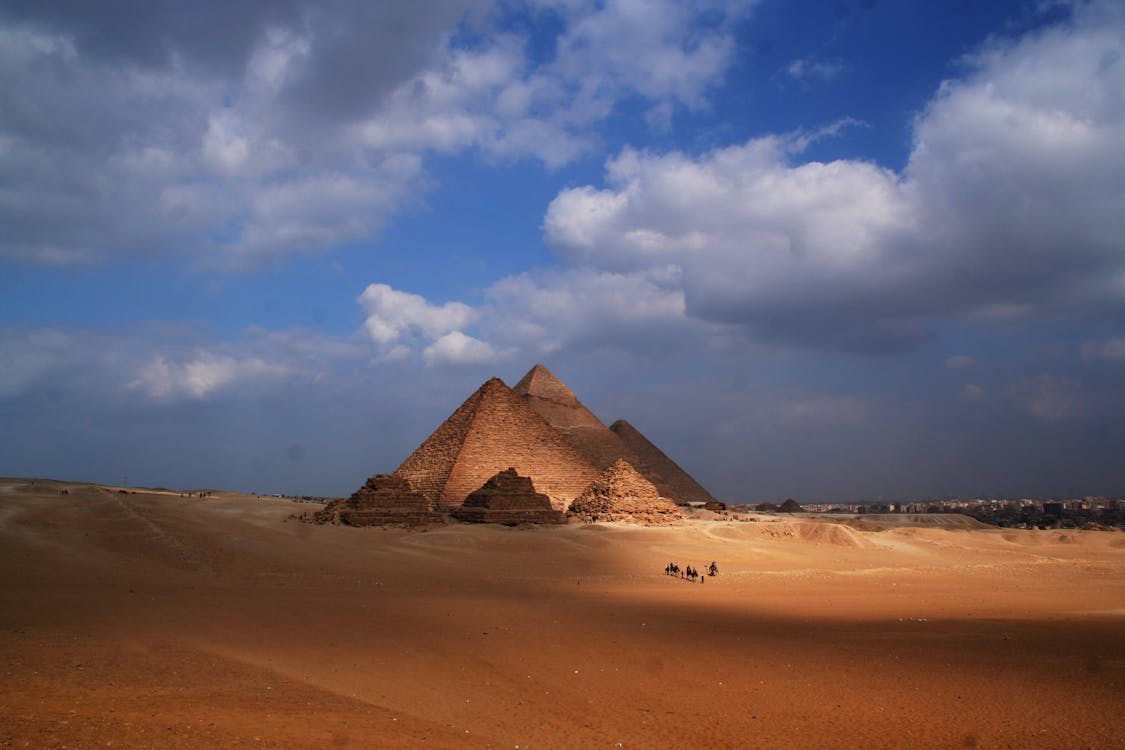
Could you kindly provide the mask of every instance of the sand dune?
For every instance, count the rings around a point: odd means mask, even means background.
[[[944,517],[903,525],[896,519],[843,523],[800,517],[725,523],[690,520],[677,527],[651,528],[612,524],[530,529],[453,524],[424,532],[315,526],[285,520],[308,505],[223,493],[201,500],[163,491],[125,494],[92,485],[0,480],[0,661],[0,745],[19,747],[623,747],[646,748],[747,747],[1120,747],[1125,739],[1125,533],[998,530]],[[721,575],[697,585],[661,573],[669,560],[701,567],[715,559]]]

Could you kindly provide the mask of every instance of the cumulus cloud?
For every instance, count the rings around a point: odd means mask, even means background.
[[[491,336],[510,347],[543,356],[571,347],[633,349],[639,352],[668,346],[702,326],[685,318],[683,294],[660,273],[620,273],[579,268],[560,271],[531,272],[503,278],[492,285],[487,292],[483,326]]]
[[[657,155],[627,150],[607,165],[608,189],[578,188],[563,192],[550,204],[545,221],[547,239],[561,256],[572,262],[616,271],[635,271],[672,265],[680,269],[687,314],[706,320],[761,326],[790,335],[828,341],[850,335],[856,345],[868,329],[847,330],[848,319],[838,318],[835,326],[821,327],[822,309],[843,303],[858,308],[852,315],[865,315],[875,337],[914,336],[912,327],[893,317],[894,307],[904,304],[893,284],[904,272],[882,239],[914,221],[895,174],[873,164],[840,162],[791,166],[786,159],[794,145],[790,139],[772,137],[714,151],[698,159],[679,153]]]
[[[754,3],[747,0],[697,0],[692,2],[614,0],[604,3],[587,2],[554,4],[568,21],[568,30],[559,40],[556,63],[551,71],[570,84],[580,85],[575,100],[580,106],[581,116],[595,115],[603,111],[620,90],[631,90],[656,101],[668,98],[690,107],[701,106],[709,87],[713,86],[726,68],[733,51],[732,27]]]
[[[480,364],[493,361],[504,354],[490,344],[463,332],[481,317],[481,311],[460,302],[453,301],[438,305],[432,304],[420,295],[396,290],[386,284],[370,284],[357,300],[365,312],[364,331],[376,345],[383,361],[405,360],[419,353],[427,366]]]
[[[497,353],[489,344],[457,331],[453,331],[442,336],[424,350],[423,357],[427,364],[483,364],[495,361]]]
[[[1016,40],[996,40],[969,60],[969,74],[946,82],[916,120],[914,150],[902,174],[861,161],[801,162],[803,136],[772,136],[694,156],[677,152],[658,154],[626,149],[607,163],[605,187],[582,186],[562,191],[549,206],[544,224],[547,241],[563,260],[601,270],[632,273],[673,266],[679,269],[686,314],[790,343],[858,351],[885,351],[925,341],[935,320],[971,316],[983,319],[1017,311],[1025,318],[1044,313],[1119,310],[1125,302],[1125,261],[1119,247],[1125,232],[1125,55],[1125,11],[1111,3],[1076,4],[1071,19]]]
[[[568,349],[610,349],[642,354],[682,347],[682,342],[708,333],[708,324],[689,319],[684,312],[683,293],[675,286],[675,271],[620,273],[577,268],[564,270],[542,270],[503,277],[486,289],[484,302],[475,308],[456,301],[437,305],[416,294],[396,290],[384,284],[370,284],[358,300],[365,313],[364,333],[378,346],[381,359],[405,359],[420,354],[427,365],[474,364],[506,359],[521,353],[539,358]]]
[[[0,13],[0,204],[0,256],[54,264],[94,263],[121,256],[175,255],[200,259],[206,264],[242,267],[376,236],[387,221],[426,189],[425,155],[478,149],[492,157],[536,158],[553,167],[564,164],[593,147],[592,125],[608,117],[622,98],[639,97],[657,107],[700,107],[731,61],[733,24],[748,8],[742,0],[637,5],[629,1],[495,4],[481,0],[430,0],[414,3],[319,2],[243,3],[234,8],[208,1],[187,5],[152,3],[128,12],[79,4],[7,3]],[[535,33],[552,37],[556,53],[551,61],[532,59]]]

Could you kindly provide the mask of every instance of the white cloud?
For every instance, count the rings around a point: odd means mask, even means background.
[[[573,346],[649,349],[655,341],[671,347],[676,339],[687,338],[688,331],[699,329],[699,324],[686,320],[682,291],[667,286],[659,274],[618,273],[584,269],[571,269],[566,271],[527,273],[501,279],[489,287],[482,326],[494,340],[542,356]]]
[[[1014,41],[994,42],[972,61],[973,69],[964,79],[947,81],[915,122],[915,148],[903,174],[860,161],[797,162],[811,136],[766,137],[696,156],[679,153],[656,154],[627,149],[606,164],[606,187],[579,186],[562,192],[550,204],[543,224],[547,240],[563,260],[604,270],[629,273],[678,266],[687,314],[803,345],[861,350],[894,348],[926,339],[933,319],[973,315],[990,318],[1016,310],[1023,319],[1047,312],[1120,308],[1125,302],[1120,286],[1105,281],[1125,277],[1119,237],[1125,236],[1125,55],[1125,13],[1118,5],[1093,3],[1076,6],[1073,20]]]
[[[886,305],[886,293],[907,271],[903,260],[894,257],[885,238],[912,223],[911,208],[903,196],[896,174],[871,164],[854,162],[812,163],[792,167],[785,157],[792,144],[788,139],[767,138],[715,151],[696,160],[679,153],[658,156],[627,150],[607,166],[609,189],[580,188],[562,192],[550,205],[545,221],[546,237],[556,252],[569,261],[615,271],[639,271],[672,265],[682,269],[681,289],[689,315],[718,322],[742,323],[768,320],[805,328],[809,313],[859,298],[871,309]]]
[[[604,110],[603,99],[612,98],[622,89],[635,91],[654,101],[671,99],[692,108],[703,104],[707,90],[717,82],[726,68],[733,50],[732,26],[754,3],[745,1],[713,2],[680,2],[676,0],[612,0],[600,5],[589,3],[573,4],[569,15],[569,27],[558,43],[557,60],[551,72],[571,84],[581,85],[575,100],[588,109],[577,116],[595,116]],[[716,19],[711,24],[701,24],[699,18]]]
[[[0,191],[0,255],[53,264],[93,263],[120,256],[181,255],[209,264],[239,267],[293,255],[323,252],[345,242],[371,238],[428,184],[422,167],[425,154],[476,149],[495,158],[536,158],[555,168],[589,151],[597,141],[594,129],[625,98],[639,96],[665,115],[679,107],[701,107],[729,64],[734,22],[745,15],[748,1],[640,4],[632,0],[552,4],[559,27],[554,61],[540,65],[527,57],[532,38],[505,29],[505,9],[479,0],[312,5],[241,5],[224,28],[186,22],[158,4],[138,11],[123,25],[113,15],[77,7],[63,15],[46,6],[22,10],[23,22],[0,18],[0,112],[0,169],[20,190]],[[469,49],[456,39],[461,23],[481,40]]]
[[[476,311],[461,302],[448,302],[440,306],[432,305],[422,296],[396,290],[385,284],[370,284],[358,299],[366,314],[364,328],[372,340],[380,346],[389,347],[419,337],[428,341],[436,341],[469,325],[477,316]],[[454,345],[454,340],[445,346]]]
[[[458,331],[453,331],[440,337],[423,351],[423,358],[428,365],[443,364],[481,364],[493,362],[497,359],[497,352],[488,344]]]
[[[947,358],[944,362],[945,368],[953,370],[957,370],[969,368],[976,364],[975,358],[969,355],[954,355]]]
[[[426,364],[477,364],[522,354],[540,357],[574,347],[645,351],[679,349],[710,327],[685,317],[682,291],[673,287],[677,272],[618,273],[579,268],[562,271],[529,272],[499,279],[486,290],[484,305],[475,308],[455,301],[436,306],[419,295],[396,290],[384,284],[371,284],[358,300],[365,312],[364,332],[379,348],[381,360],[404,359],[420,352]],[[476,328],[476,336],[464,332],[471,327]]]
[[[281,253],[293,253],[366,238],[379,229],[386,217],[393,213],[413,190],[422,168],[417,157],[402,155],[353,174],[333,173],[293,178],[276,185],[262,186],[248,197],[244,227],[233,239],[217,244],[217,261],[236,264]]]
[[[204,160],[221,173],[229,175],[237,174],[249,158],[249,144],[240,119],[231,112],[215,113],[209,118],[208,129],[203,137],[202,146]]]
[[[288,368],[256,358],[236,358],[216,355],[206,352],[198,352],[191,358],[180,361],[170,360],[163,356],[155,356],[138,370],[136,378],[127,383],[126,388],[144,393],[148,398],[159,401],[171,401],[185,398],[202,400],[219,390],[241,382],[262,379],[283,377],[289,373]]]

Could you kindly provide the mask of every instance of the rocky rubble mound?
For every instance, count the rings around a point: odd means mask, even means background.
[[[320,524],[340,524],[354,526],[394,525],[411,527],[444,522],[444,516],[435,510],[432,502],[420,493],[415,491],[407,480],[393,475],[378,474],[369,478],[364,485],[349,498],[335,501],[313,515],[314,522]]]
[[[519,475],[515,468],[509,468],[490,477],[482,487],[468,495],[462,505],[452,510],[452,515],[459,520],[469,522],[517,525],[522,523],[551,524],[565,523],[565,515],[560,511],[554,510],[547,495],[536,492],[532,480],[528,477]]]
[[[647,525],[668,525],[683,518],[682,513],[676,504],[660,495],[655,486],[636,471],[628,462],[619,459],[600,475],[569,508],[569,514],[587,521],[623,521]]]

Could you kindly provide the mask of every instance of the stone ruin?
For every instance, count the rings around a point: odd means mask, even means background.
[[[553,508],[549,496],[536,492],[531,478],[517,474],[516,468],[509,468],[492,476],[482,487],[468,495],[462,504],[452,510],[453,517],[461,521],[481,523],[497,523],[512,526],[525,523],[542,524],[561,524],[567,522],[564,513]]]
[[[424,495],[414,490],[406,479],[392,475],[378,474],[369,478],[364,485],[349,498],[334,501],[313,515],[314,522],[320,524],[340,524],[352,526],[369,526],[392,525],[414,527],[444,522],[445,518]]]
[[[661,496],[654,485],[640,474],[626,461],[619,459],[597,478],[570,506],[569,514],[585,521],[622,521],[646,525],[671,525],[684,517],[676,503]]]

